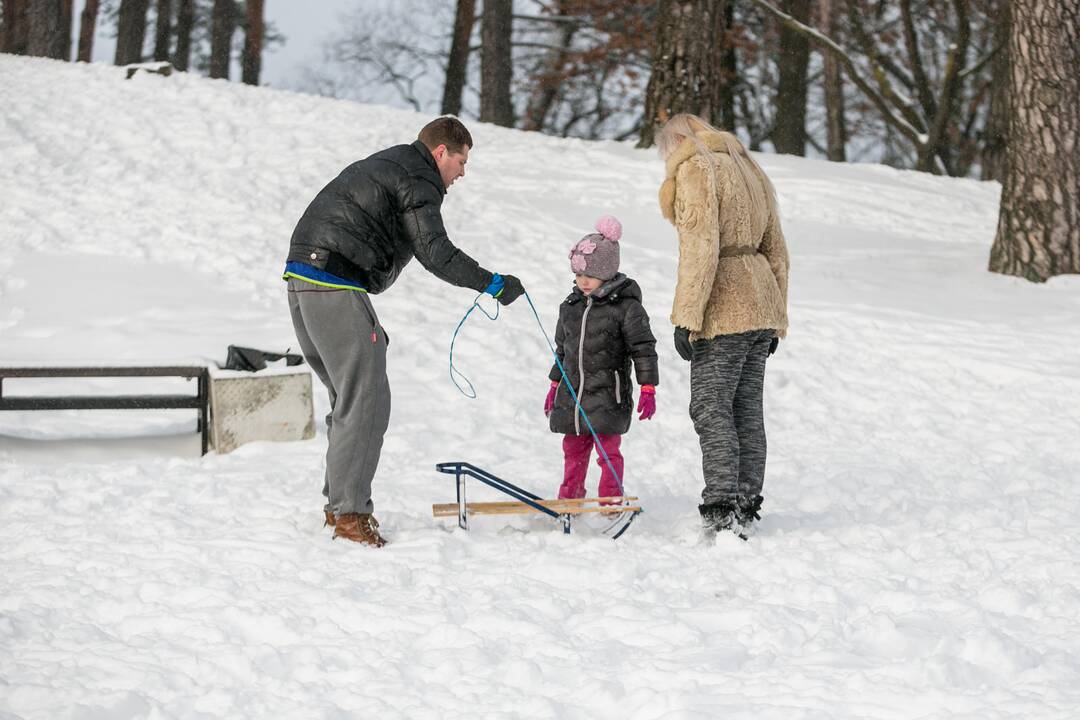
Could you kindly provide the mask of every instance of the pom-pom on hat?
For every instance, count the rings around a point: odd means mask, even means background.
[[[595,227],[597,232],[585,235],[570,251],[571,268],[574,273],[597,278],[601,280],[610,280],[617,274],[620,262],[619,241],[622,231],[621,223],[614,216],[606,215],[597,220]]]

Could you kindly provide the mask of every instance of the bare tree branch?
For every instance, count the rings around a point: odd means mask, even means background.
[[[911,8],[911,0],[901,0],[900,7],[903,24],[905,43],[912,68],[915,88],[926,118],[934,117],[937,109],[923,63],[919,46],[919,41]]]
[[[756,5],[793,29],[806,35],[816,44],[832,54],[843,66],[849,77],[879,111],[887,122],[918,147],[922,147],[928,138],[906,119],[896,114],[888,99],[872,87],[869,81],[865,79],[850,55],[834,41],[815,29],[797,21],[765,0],[750,0]]]

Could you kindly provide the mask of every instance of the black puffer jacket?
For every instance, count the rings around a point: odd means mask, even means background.
[[[316,195],[299,221],[292,235],[287,262],[301,262],[360,284],[370,293],[378,294],[389,287],[414,255],[426,269],[448,283],[481,291],[491,282],[492,275],[449,241],[441,217],[441,204],[446,191],[431,152],[418,140],[411,145],[394,146],[350,165]]]
[[[648,316],[641,303],[641,291],[636,282],[621,273],[587,296],[576,287],[561,305],[555,338],[558,356],[589,420],[597,434],[624,434],[629,428],[634,405],[634,397],[630,376],[630,363],[633,358],[637,382],[642,385],[657,385],[659,380],[655,339],[651,331]],[[555,433],[580,435],[589,433],[587,424],[575,411],[575,404],[564,380],[559,384],[550,418],[550,428]],[[558,364],[553,364],[549,379],[563,380]]]

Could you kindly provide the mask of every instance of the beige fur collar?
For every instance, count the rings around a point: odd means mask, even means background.
[[[666,178],[659,191],[659,202],[663,216],[674,225],[675,177],[678,166],[698,153],[698,146],[687,137],[675,149],[666,161]],[[713,132],[708,130],[695,133],[698,139],[713,152],[727,152],[725,140],[725,132]]]

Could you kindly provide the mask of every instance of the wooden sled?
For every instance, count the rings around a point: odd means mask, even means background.
[[[438,472],[456,475],[457,503],[433,504],[433,516],[438,517],[458,517],[459,527],[467,530],[469,516],[477,515],[544,514],[560,522],[565,533],[571,533],[572,518],[585,514],[600,514],[610,522],[602,532],[616,539],[623,534],[643,508],[636,503],[637,497],[614,497],[571,499],[545,499],[531,493],[466,462],[448,462],[435,465]],[[466,502],[465,477],[472,477],[516,499],[510,501],[482,502]]]

